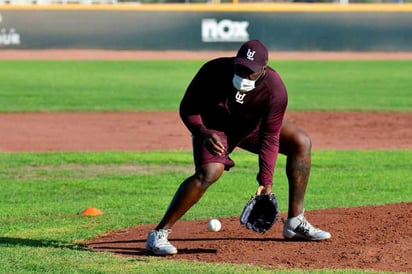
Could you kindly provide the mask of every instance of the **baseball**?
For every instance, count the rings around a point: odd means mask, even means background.
[[[216,232],[220,230],[221,228],[221,222],[219,220],[215,219],[211,219],[210,221],[209,219],[208,226],[208,230],[212,232]]]

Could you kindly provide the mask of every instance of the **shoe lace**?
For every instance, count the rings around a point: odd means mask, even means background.
[[[298,231],[305,234],[312,233],[316,233],[320,230],[315,227],[308,222],[302,212],[301,224],[298,225],[296,229]]]
[[[169,243],[168,239],[167,238],[169,233],[171,233],[171,230],[169,229],[162,229],[158,231],[157,236],[157,241],[159,245],[168,245]]]

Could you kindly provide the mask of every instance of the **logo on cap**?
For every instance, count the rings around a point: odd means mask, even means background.
[[[257,51],[251,51],[251,49],[248,49],[247,53],[246,56],[247,54],[247,59],[252,60],[250,61],[254,61],[254,56],[256,52]]]
[[[248,68],[254,72],[261,71],[263,67],[267,65],[268,57],[268,51],[266,47],[258,40],[252,40],[243,44],[238,51],[234,60],[234,65],[241,65]]]

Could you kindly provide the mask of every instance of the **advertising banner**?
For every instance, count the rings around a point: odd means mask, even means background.
[[[412,13],[408,12],[231,12],[195,11],[150,11],[128,10],[46,10],[0,9],[0,48],[33,49],[45,49],[49,48],[62,49],[67,48],[90,49],[153,50],[233,50],[238,48],[239,43],[251,39],[261,39],[271,50],[286,51],[412,51]]]

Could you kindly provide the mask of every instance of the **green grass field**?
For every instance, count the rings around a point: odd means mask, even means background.
[[[0,66],[0,112],[66,111],[114,111],[177,110],[183,92],[201,65],[202,61],[42,61],[1,61]],[[404,61],[271,61],[270,63],[282,76],[289,91],[289,110],[322,110],[395,111],[412,111],[412,61]]]
[[[108,152],[96,153],[85,152],[71,153],[0,153],[0,273],[192,273],[196,271],[204,273],[275,273],[263,268],[241,265],[174,262],[151,257],[135,259],[120,258],[108,253],[92,253],[77,243],[105,232],[141,224],[153,224],[159,220],[177,187],[192,171],[191,151],[161,152]],[[121,111],[176,110],[185,87],[201,64],[201,61],[131,61],[127,62],[55,61],[1,61],[0,66],[0,112]],[[290,93],[290,110],[305,110],[412,111],[412,61],[272,61],[271,63],[283,76]],[[410,167],[411,151],[314,151],[311,179],[306,200],[306,209],[373,205],[412,201],[412,171]],[[222,217],[237,216],[246,199],[245,194],[255,191],[256,156],[237,150],[233,155],[238,167],[214,185],[184,219],[204,219],[210,216]],[[276,190],[281,212],[286,210],[287,184],[284,172],[284,157],[280,156],[276,173]],[[78,213],[91,204],[106,212],[103,216],[87,219]],[[367,271],[353,270],[288,271],[279,269],[283,273],[371,273]],[[237,188],[231,187],[236,182]]]

